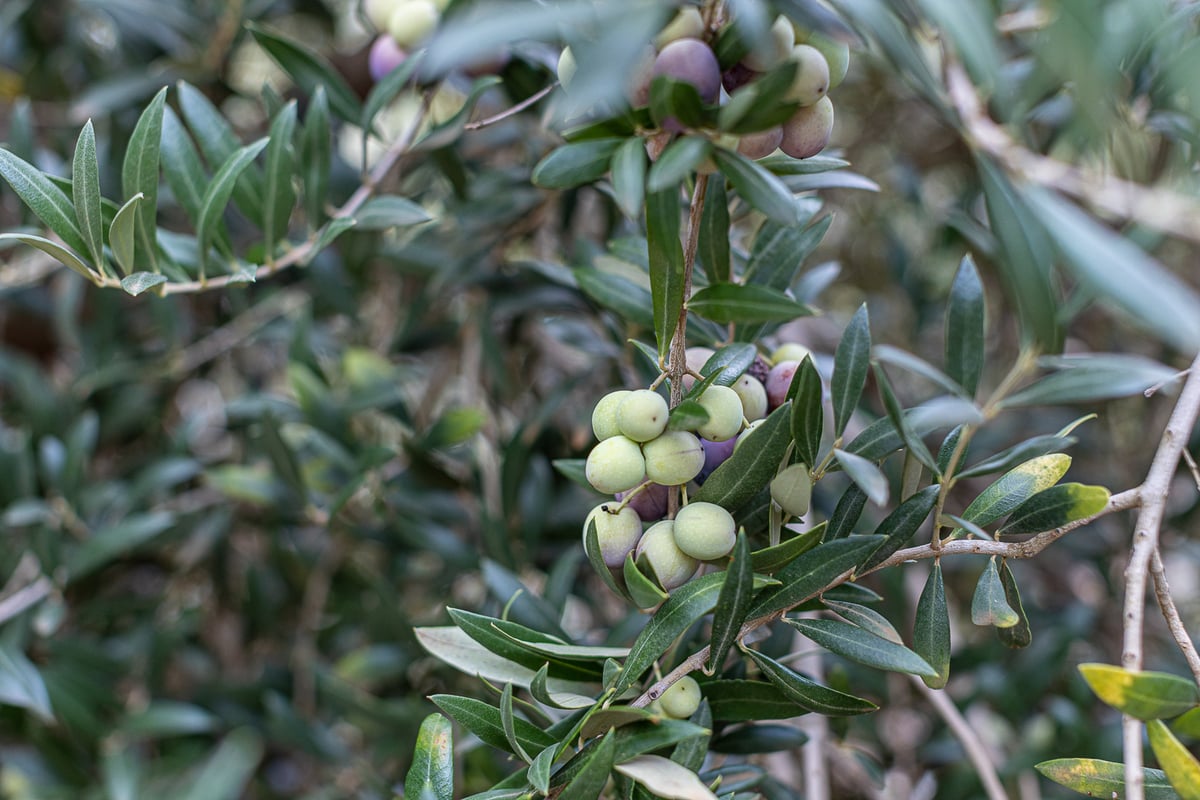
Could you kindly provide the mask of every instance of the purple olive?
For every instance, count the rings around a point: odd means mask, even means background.
[[[683,38],[670,43],[664,47],[655,60],[652,72],[652,77],[667,76],[678,81],[690,84],[697,90],[702,101],[706,103],[713,103],[717,100],[721,86],[721,71],[716,57],[711,48],[701,40],[692,38]]]
[[[407,58],[407,54],[389,34],[383,34],[376,38],[369,51],[369,72],[373,80],[378,82],[403,63]]]
[[[645,488],[641,489],[629,502],[627,507],[633,509],[643,521],[655,521],[663,519],[667,514],[669,489],[665,486],[646,481]],[[628,492],[622,492],[615,495],[617,501],[623,500]]]

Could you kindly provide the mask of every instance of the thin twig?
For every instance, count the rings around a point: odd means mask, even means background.
[[[943,691],[930,689],[919,677],[910,676],[913,684],[928,700],[947,725],[966,753],[982,783],[985,793],[989,800],[1009,800],[984,744],[954,704]]]
[[[830,730],[828,718],[821,714],[807,714],[800,718],[799,727],[808,735],[808,740],[801,749],[801,753],[803,761],[804,795],[805,800],[831,800],[830,777],[826,749],[829,740]],[[824,667],[820,653],[807,666],[806,671],[812,679],[818,682],[825,682]],[[814,619],[819,615],[815,612],[803,616]],[[798,630],[794,632],[794,638],[798,639],[801,635]]]
[[[1160,553],[1156,550],[1153,555],[1150,567],[1154,583],[1154,589],[1162,613],[1172,635],[1184,656],[1198,684],[1200,684],[1200,656],[1187,631],[1171,595]]]
[[[1141,506],[1136,523],[1131,555],[1125,573],[1125,596],[1122,665],[1128,671],[1140,671],[1142,667],[1146,584],[1150,564],[1157,551],[1160,532],[1171,482],[1200,410],[1200,354],[1192,364],[1191,371],[1165,429],[1140,492]],[[1142,721],[1126,715],[1123,724],[1126,800],[1145,800],[1142,751]]]
[[[17,591],[0,601],[0,626],[46,598],[53,589],[53,582],[47,576],[42,576],[32,583]]]
[[[553,82],[522,101],[507,109],[494,115],[465,125],[463,130],[470,131],[479,130],[507,119],[534,105],[552,92],[558,86],[558,82]]]
[[[296,290],[286,290],[271,295],[262,302],[248,309],[225,325],[179,352],[167,371],[169,376],[177,377],[190,374],[202,365],[235,348],[272,320],[286,316],[298,310],[312,300],[309,294]]]
[[[1047,186],[1070,195],[1107,215],[1135,222],[1192,242],[1200,242],[1200,205],[1194,197],[1162,188],[1149,188],[1108,175],[1093,175],[1073,165],[1040,155],[1023,147],[999,125],[985,113],[982,103],[963,67],[956,61],[948,59],[944,68],[948,95],[964,126],[963,136],[971,146],[995,158],[1011,173],[1035,184]]]

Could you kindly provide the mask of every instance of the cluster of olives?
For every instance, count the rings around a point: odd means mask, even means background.
[[[381,33],[372,44],[369,54],[369,70],[373,80],[380,80],[406,60],[408,52],[424,41],[435,31],[442,13],[449,4],[450,0],[363,0],[363,12],[372,25]]]
[[[730,385],[709,384],[695,399],[708,415],[706,420],[687,429],[671,425],[670,408],[662,395],[650,389],[620,390],[608,393],[596,404],[590,420],[598,442],[588,455],[585,476],[595,490],[616,497],[593,508],[584,523],[584,537],[594,522],[600,553],[609,569],[620,570],[629,555],[668,592],[688,582],[705,562],[721,561],[732,551],[738,530],[734,519],[727,509],[710,502],[689,502],[668,520],[669,494],[690,483],[702,484],[737,448],[770,411],[784,402],[800,357],[808,352],[792,344],[776,351],[774,368],[761,359]],[[792,517],[806,514],[811,490],[807,466],[798,463],[781,471],[772,484],[772,497]],[[687,349],[687,369],[697,373],[715,352],[705,347]],[[694,387],[694,376],[688,374],[683,381],[685,388]]]
[[[634,108],[648,105],[651,82],[660,75],[693,86],[704,104],[723,102],[771,71],[792,63],[793,79],[777,99],[798,109],[787,121],[766,130],[739,136],[724,133],[716,140],[752,159],[760,159],[779,149],[791,157],[804,159],[816,155],[829,143],[834,121],[834,108],[826,92],[843,81],[849,64],[849,46],[820,32],[801,28],[782,15],[776,18],[763,42],[747,50],[740,60],[724,67],[710,42],[727,36],[738,38],[737,19],[717,24],[715,36],[707,27],[699,8],[686,5],[656,37],[653,47],[648,49],[635,72],[626,96]],[[556,68],[560,82],[568,92],[577,68],[574,55],[569,47],[563,50]],[[683,129],[676,119],[664,120],[661,134],[650,142],[651,156],[657,155],[671,135]]]

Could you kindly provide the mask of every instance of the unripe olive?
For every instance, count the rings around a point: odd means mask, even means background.
[[[388,32],[400,47],[414,47],[430,35],[436,28],[440,15],[437,6],[430,0],[403,0],[395,9],[389,18]]]
[[[660,435],[666,428],[669,418],[669,408],[666,400],[656,392],[646,389],[631,391],[623,400],[617,408],[617,423],[623,435],[637,442],[646,442]]]
[[[772,364],[777,364],[783,361],[801,361],[807,356],[811,354],[810,349],[801,344],[792,342],[782,344],[771,353],[770,360]]]
[[[696,712],[702,700],[702,693],[698,682],[690,676],[685,676],[667,688],[658,699],[659,706],[667,716],[676,719],[686,719]]]
[[[753,49],[743,57],[742,63],[751,69],[760,72],[765,72],[780,66],[789,56],[795,44],[795,36],[792,24],[787,17],[780,15],[776,19],[769,30],[766,40],[757,48]]]
[[[557,62],[556,68],[556,72],[559,82],[565,90],[569,90],[572,81],[577,69],[577,63],[569,45],[563,49]]]
[[[365,16],[378,31],[387,31],[391,16],[403,0],[364,0],[362,7]]]
[[[692,502],[678,511],[674,520],[674,534],[676,544],[685,554],[704,561],[722,558],[731,552],[736,541],[736,524],[731,514],[721,506],[705,502]]]
[[[593,432],[598,440],[605,440],[621,433],[617,420],[617,410],[623,401],[632,393],[628,390],[617,390],[607,394],[598,401],[592,412],[591,421]]]
[[[731,387],[741,400],[745,420],[752,421],[765,417],[768,409],[768,400],[766,390],[762,382],[746,373]]]
[[[773,410],[784,403],[796,370],[799,366],[799,361],[786,360],[777,362],[767,375],[765,386],[769,407]]]
[[[704,465],[696,480],[702,482],[734,452],[737,439],[732,439],[721,442],[715,442],[705,439],[701,439],[701,443],[705,456]]]
[[[799,159],[808,158],[821,152],[830,140],[834,123],[834,109],[831,99],[825,96],[812,106],[798,109],[796,113],[783,124],[783,137],[780,147],[788,155]]]
[[[673,531],[674,523],[670,520],[664,520],[653,525],[644,532],[636,547],[634,559],[643,560],[650,566],[663,589],[669,591],[686,583],[695,573],[699,565],[698,560],[682,552],[675,542]]]
[[[737,151],[748,158],[755,160],[766,157],[776,150],[782,141],[783,133],[782,126],[777,126],[764,131],[742,136],[737,145]]]
[[[673,19],[655,38],[655,46],[661,49],[672,42],[685,38],[700,38],[704,32],[704,23],[699,8],[692,6],[688,6],[679,10]]]
[[[814,104],[824,96],[828,89],[830,77],[828,65],[820,51],[810,45],[796,45],[788,57],[798,65],[792,85],[784,92],[783,99],[788,102],[797,103],[802,106],[809,106]]]
[[[643,481],[646,475],[646,464],[641,451],[637,443],[623,436],[618,435],[599,442],[588,455],[585,466],[585,474],[590,484],[598,491],[608,494],[629,490]]]
[[[733,438],[741,430],[743,418],[743,408],[741,400],[737,393],[729,387],[714,384],[705,389],[698,399],[699,404],[708,412],[709,419],[696,430],[701,437],[714,441],[723,441]]]
[[[627,507],[633,509],[643,521],[654,521],[659,520],[666,516],[668,508],[669,489],[665,486],[647,481],[642,484],[643,488],[637,488],[637,493],[630,499]],[[618,501],[623,501],[628,492],[618,492],[614,498]]]
[[[770,485],[771,498],[788,514],[799,517],[808,512],[810,504],[812,488],[808,465],[801,463],[789,466],[775,476]]]
[[[684,431],[668,431],[641,446],[644,455],[646,476],[652,481],[667,486],[676,486],[685,484],[699,474],[704,464],[704,453],[699,440],[694,434]]]
[[[382,34],[375,39],[369,51],[368,64],[369,72],[373,80],[378,82],[403,63],[407,58],[407,54],[389,34]]]
[[[628,554],[633,551],[642,535],[642,520],[629,505],[617,512],[618,503],[605,503],[595,507],[589,514],[584,523],[583,534],[585,543],[589,526],[594,520],[596,527],[597,539],[604,562],[608,567],[616,569],[622,566]]]
[[[677,81],[687,83],[695,87],[703,102],[712,103],[716,101],[721,87],[721,71],[716,56],[707,44],[696,38],[683,38],[672,42],[664,47],[656,58],[653,70],[653,77],[667,76]]]
[[[848,71],[849,57],[849,48],[847,44],[819,32],[812,32],[804,43],[820,51],[826,60],[830,73],[829,89],[835,88],[842,83]]]

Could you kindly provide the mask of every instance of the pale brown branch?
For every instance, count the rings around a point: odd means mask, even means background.
[[[556,81],[552,83],[515,105],[490,117],[466,124],[463,130],[472,131],[482,129],[507,119],[534,105],[552,92],[559,85]]]
[[[1160,553],[1156,550],[1153,555],[1150,566],[1156,597],[1165,620],[1172,635],[1185,658],[1196,681],[1200,685],[1200,657],[1189,635],[1171,595]]]
[[[1125,573],[1125,596],[1122,665],[1128,671],[1140,671],[1142,667],[1146,584],[1150,565],[1158,549],[1159,534],[1164,516],[1169,489],[1181,456],[1200,413],[1200,354],[1193,362],[1189,375],[1163,433],[1145,480],[1141,487],[1141,507],[1136,523],[1131,554]],[[1126,800],[1144,800],[1144,774],[1142,766],[1142,722],[1126,715],[1123,725]]]
[[[988,800],[1009,800],[985,745],[955,705],[943,691],[930,689],[919,677],[910,676],[913,684],[930,703],[949,728],[962,747],[980,779]]]
[[[961,64],[949,58],[944,69],[949,98],[963,125],[962,134],[970,145],[994,158],[1010,173],[1032,183],[1050,187],[1071,196],[1104,214],[1123,220],[1132,221],[1192,242],[1200,242],[1200,203],[1194,197],[1164,188],[1150,188],[1108,175],[1096,175],[1070,164],[1046,157],[1026,149],[986,113],[980,98]]]

